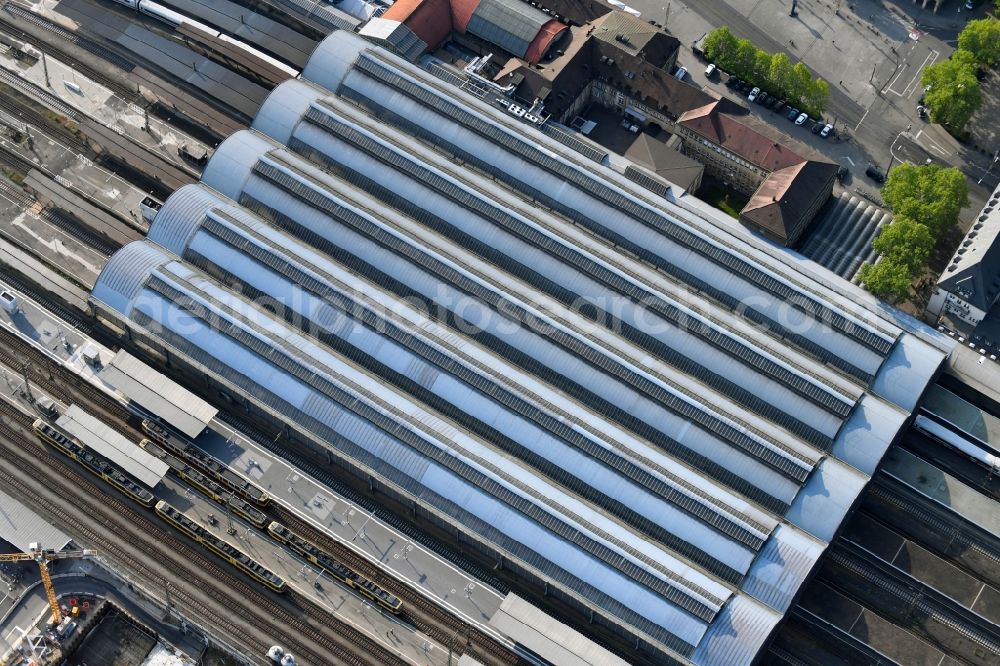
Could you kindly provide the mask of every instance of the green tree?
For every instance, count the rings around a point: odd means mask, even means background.
[[[793,67],[787,55],[783,52],[778,52],[771,56],[769,79],[773,82],[776,87],[776,92],[785,98],[794,97],[790,94],[789,87],[789,83],[793,75]]]
[[[883,228],[881,232],[872,242],[872,247],[876,252],[897,263],[905,265],[909,268],[911,276],[915,275],[925,263],[935,243],[934,236],[926,226],[904,216],[899,216],[894,218],[891,224]]]
[[[793,67],[792,75],[789,80],[789,94],[791,98],[798,100],[804,104],[807,102],[812,84],[812,75],[807,66],[801,62],[797,62]]]
[[[904,162],[896,166],[890,173],[882,192],[883,200],[895,215],[905,217],[926,226],[935,238],[940,238],[945,231],[957,221],[960,210],[968,204],[968,184],[962,173],[956,167],[946,168],[936,164],[915,166]]]
[[[1000,20],[990,17],[985,19],[969,21],[958,37],[958,48],[972,54],[976,61],[988,67],[992,67],[1000,63]]]
[[[974,57],[969,51],[957,50],[950,59],[925,67],[921,80],[922,84],[928,88],[925,96],[926,104],[929,106],[932,120],[945,126],[954,132],[961,132],[981,103],[981,95],[976,75],[976,67]]]
[[[749,78],[752,76],[754,67],[756,63],[757,48],[747,39],[738,39],[734,54],[733,69],[740,77]]]
[[[859,271],[859,277],[869,291],[878,296],[894,302],[904,299],[909,295],[909,290],[913,277],[909,267],[905,264],[886,257],[874,264],[864,264]]]
[[[724,26],[713,30],[706,36],[704,44],[704,51],[706,58],[719,64],[731,60],[735,53],[737,43],[737,39],[728,28]]]
[[[758,82],[763,87],[771,90],[775,90],[775,85],[771,78],[771,55],[763,50],[757,49],[755,54],[754,67],[754,80]]]
[[[825,80],[818,78],[811,83],[809,88],[808,105],[813,114],[817,116],[821,115],[825,109],[829,94],[829,86]]]

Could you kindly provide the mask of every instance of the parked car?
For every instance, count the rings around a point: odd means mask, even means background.
[[[739,80],[739,79],[734,76],[731,76],[726,80],[725,85],[730,88],[735,88]]]
[[[922,105],[918,105],[916,110],[919,118],[926,119],[927,115],[927,111],[926,107]]]
[[[874,165],[869,165],[866,169],[866,175],[874,181],[878,183],[883,183],[885,180],[885,174],[881,170],[881,169]]]
[[[759,87],[754,87],[748,95],[748,100],[753,103],[757,98],[760,95],[761,91]]]
[[[715,63],[711,63],[705,68],[705,73],[706,77],[711,78],[713,77],[717,70]]]
[[[786,114],[787,120],[795,120],[800,112],[797,108],[791,107]]]
[[[683,81],[687,75],[688,71],[685,67],[679,67],[677,71],[675,72],[674,76],[679,80]]]
[[[776,111],[779,111],[786,106],[786,101],[784,100],[773,99],[771,104],[771,108]]]
[[[820,136],[823,138],[828,138],[832,133],[834,128],[832,124],[827,124],[821,129]]]
[[[836,176],[838,182],[842,183],[847,176],[850,171],[844,166],[839,166]]]
[[[967,11],[971,11],[975,9],[975,4],[974,6],[973,0],[966,0],[964,7]]]
[[[819,134],[825,125],[821,121],[817,121],[812,125],[811,132],[814,134]]]
[[[767,106],[769,102],[773,99],[771,96],[766,93],[762,92],[757,98],[756,103],[760,104],[763,106]]]
[[[796,125],[801,126],[809,119],[808,114],[802,113],[796,118],[795,123]]]

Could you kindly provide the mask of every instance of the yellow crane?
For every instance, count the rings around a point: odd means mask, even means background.
[[[29,547],[29,552],[5,554],[0,554],[0,562],[9,562],[33,560],[38,564],[43,585],[45,589],[52,614],[51,624],[59,624],[62,619],[62,614],[48,567],[48,562],[55,560],[88,557],[96,554],[95,550],[82,550],[57,552],[43,550],[38,542],[32,542]]]

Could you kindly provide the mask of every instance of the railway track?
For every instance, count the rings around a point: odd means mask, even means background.
[[[103,47],[90,40],[83,38],[28,10],[11,3],[5,3],[2,9],[13,17],[25,21],[54,34],[58,39],[75,45],[125,71],[130,71],[135,67],[134,63]],[[8,31],[13,31],[23,39],[34,42],[34,37],[26,33],[16,26],[0,18],[0,24],[4,25]],[[65,59],[75,66],[79,66],[83,69],[85,65],[67,56],[57,49],[60,59]],[[97,74],[104,84],[111,82],[110,78]]]
[[[56,210],[40,206],[38,216],[42,219],[65,232],[89,247],[108,257],[121,247],[99,237],[84,226],[74,221],[68,216]],[[26,209],[30,209],[39,203],[36,199],[29,195],[22,189],[0,177],[0,194],[14,203]],[[18,156],[8,153],[4,153],[6,159],[0,159],[0,162],[5,162],[17,169],[25,172],[34,166]]]
[[[430,637],[444,645],[450,645],[457,635],[462,638],[462,650],[483,663],[491,665],[528,663],[490,635],[434,603],[372,561],[357,553],[341,542],[320,531],[285,508],[275,505],[270,512],[276,519],[404,601],[404,611],[411,622]],[[426,536],[415,533],[411,527],[377,507],[341,483],[329,472],[320,468],[313,462],[293,452],[283,449],[268,438],[256,436],[251,425],[226,419],[227,424],[251,438],[254,442],[280,456],[350,500],[415,540],[426,544]],[[437,551],[480,580],[492,585],[494,577],[485,570],[471,562],[462,562],[462,556],[442,550]],[[497,581],[495,588],[506,591],[506,586]]]
[[[284,508],[276,506],[270,511],[277,520],[303,536],[351,568],[367,577],[402,600],[404,617],[428,636],[443,645],[449,645],[457,636],[462,637],[462,653],[466,653],[487,665],[505,665],[525,663],[501,643],[472,625],[457,618],[394,577],[386,573],[381,567],[356,553],[343,544],[322,533]]]
[[[5,271],[2,277],[4,283],[39,303],[44,303],[47,310],[80,332],[89,335],[92,330],[90,321],[80,317],[81,313],[76,308],[71,308],[56,300],[50,295],[14,271]]]
[[[880,610],[901,621],[912,623],[918,632],[933,642],[954,642],[941,634],[942,629],[974,645],[975,654],[987,652],[993,655],[1000,655],[1000,635],[993,625],[935,590],[919,583],[852,542],[841,539],[827,554],[827,562],[821,576],[826,582],[850,597],[859,598],[863,605]],[[857,579],[861,591],[851,589],[851,584],[843,579],[844,574]],[[840,570],[834,578],[827,573],[828,569]]]
[[[279,505],[271,505],[270,515],[397,596],[405,602],[404,610],[415,627],[443,645],[450,645],[458,635],[462,640],[462,649],[489,666],[515,664],[522,661],[507,647],[479,628],[447,611],[383,569],[377,564],[358,554],[342,543],[332,538]],[[99,416],[112,428],[130,440],[138,442],[145,436],[138,417],[112,398],[100,392],[71,371],[54,364],[50,358],[36,348],[28,346],[6,330],[0,329],[0,362],[19,369],[25,359],[32,362],[32,383],[52,397],[67,404],[74,403]],[[322,477],[327,475],[321,470],[315,469]],[[489,575],[478,576],[488,581]],[[288,452],[276,451],[286,457]]]
[[[282,507],[274,506],[269,512],[271,516],[339,558],[346,564],[403,599],[408,618],[418,629],[445,646],[453,642],[456,636],[462,637],[461,652],[468,652],[489,666],[515,664],[520,661],[511,651],[492,637],[434,604],[404,583],[388,574],[374,563],[355,553],[344,545],[317,530]],[[25,360],[32,361],[30,380],[37,389],[67,404],[75,402],[92,413],[99,414],[104,422],[131,441],[139,441],[144,435],[137,417],[111,398],[104,395],[64,368],[51,366],[52,361],[40,351],[25,345],[7,331],[0,329],[0,362],[14,368],[20,368]]]
[[[54,95],[34,84],[30,83],[11,73],[7,69],[0,68],[0,82],[28,97],[61,114],[75,121],[81,117],[77,111]]]
[[[89,156],[93,154],[79,137],[64,125],[55,121],[37,109],[34,105],[44,106],[29,95],[6,83],[0,74],[0,87],[7,86],[14,94],[0,94],[0,108],[24,122],[42,129],[76,151]]]
[[[98,549],[102,554],[134,571],[158,588],[169,582],[162,573],[166,559],[178,571],[184,572],[183,585],[172,586],[172,596],[254,650],[258,656],[268,647],[256,628],[246,628],[231,618],[254,619],[271,642],[276,635],[308,664],[344,663],[359,666],[404,665],[403,661],[354,628],[324,613],[310,611],[308,600],[291,591],[289,595],[293,611],[254,584],[246,581],[227,565],[221,565],[198,546],[180,537],[145,511],[134,507],[53,453],[30,447],[29,440],[11,422],[29,430],[31,419],[4,402],[0,407],[6,422],[0,422],[0,438],[13,444],[0,452],[8,462],[32,479],[32,484],[19,479],[8,466],[0,466],[0,481],[39,508],[51,514],[72,533]],[[71,504],[72,510],[39,496],[34,487],[68,488],[78,495]],[[192,589],[197,589],[233,611],[229,616],[221,615],[198,600]],[[123,524],[129,526],[128,548],[110,534],[116,529],[123,531]],[[96,529],[88,519],[96,519],[104,529]]]

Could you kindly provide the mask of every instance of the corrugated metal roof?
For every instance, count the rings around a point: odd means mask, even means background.
[[[725,608],[706,634],[703,640],[689,658],[699,666],[730,666],[752,663],[769,636],[780,620],[782,615],[748,596],[736,596]]]
[[[139,446],[93,416],[74,404],[69,407],[63,415],[58,418],[57,423],[60,427],[83,444],[112,461],[149,488],[155,487],[167,472],[168,464],[152,456]]]
[[[370,48],[356,35],[339,34],[319,46],[303,76],[338,90],[335,95],[298,80],[276,88],[253,125],[285,146],[250,132],[237,133],[218,148],[203,182],[250,208],[260,219],[205,188],[184,188],[165,205],[149,236],[185,259],[157,250],[140,262],[131,247],[122,250],[124,268],[108,268],[93,296],[107,295],[128,324],[202,367],[254,405],[311,433],[351,468],[381,478],[420,499],[438,516],[559,587],[561,593],[662,650],[728,666],[752,661],[907,417],[905,406],[933,375],[944,349],[915,322],[867,307],[861,293],[719,225],[697,206],[651,193],[390,54]],[[230,290],[235,284],[286,302],[290,320],[260,310]],[[585,316],[566,304],[581,296],[615,303],[614,324]],[[392,284],[438,309],[434,321],[412,311]],[[472,339],[456,318],[482,330]]]
[[[369,21],[360,29],[359,34],[385,46],[410,61],[416,61],[421,54],[428,49],[429,45],[425,42],[405,23],[389,19],[382,16]]]
[[[133,356],[124,350],[120,350],[108,365],[100,371],[99,378],[151,413],[159,417],[183,434],[193,439],[200,434],[217,413],[217,409]]]
[[[22,552],[28,552],[31,542],[37,542],[47,549],[61,550],[71,539],[67,534],[37,514],[29,507],[0,488],[0,538],[10,543],[18,550]]]
[[[391,313],[408,311],[408,304],[388,293],[374,294],[375,285],[362,281],[326,257],[206,190],[196,186],[177,192],[163,207],[150,233],[150,240],[159,240],[161,219],[168,230],[175,228],[173,209],[183,209],[200,230],[176,235],[187,243],[169,248],[182,257],[199,258],[200,266],[228,285],[245,284],[288,306],[297,316],[292,320],[299,329],[339,337],[348,345],[403,374],[501,435],[522,443],[525,448],[552,462],[567,479],[585,479],[596,491],[612,496],[682,542],[677,546],[699,552],[703,564],[745,571],[752,556],[753,541],[767,536],[721,498],[715,506],[695,498],[703,484],[685,486],[665,484],[683,495],[668,503],[662,496],[672,492],[663,486],[654,445],[637,439],[609,423],[600,434],[582,431],[591,428],[592,414],[573,405],[557,408],[563,397],[499,355],[471,344],[454,345],[452,335],[435,336],[430,319],[412,323]],[[721,532],[741,536],[749,529],[755,537],[737,546],[702,520],[706,514],[731,525]],[[366,323],[345,327],[344,322],[360,317]],[[571,422],[579,431],[565,431],[561,426]],[[200,199],[200,211],[193,211],[192,200]],[[540,406],[558,413],[551,417]]]
[[[519,57],[524,56],[528,48],[542,29],[553,17],[521,0],[481,0],[468,23],[466,31],[474,35],[499,46],[508,52]]]
[[[511,592],[505,598],[500,608],[490,619],[489,624],[555,666],[628,666],[628,662],[591,641],[587,637],[556,620],[535,606]]]

